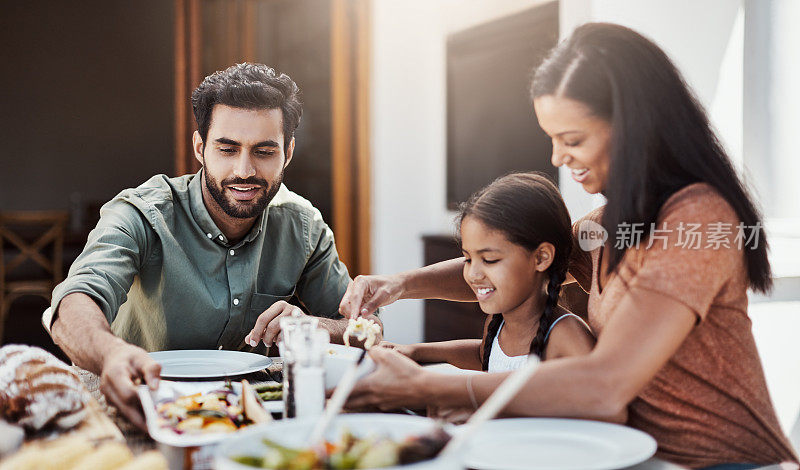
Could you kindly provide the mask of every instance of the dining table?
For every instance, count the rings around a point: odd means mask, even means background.
[[[100,377],[90,372],[73,365],[73,367],[94,399],[99,403],[101,408],[121,431],[127,445],[135,455],[157,448],[157,443],[144,431],[135,426],[115,409],[113,405],[109,404],[100,390]],[[273,383],[280,379],[279,372],[282,365],[280,358],[274,358],[269,370],[260,371],[236,378],[237,380],[246,379],[254,385]],[[646,461],[630,467],[624,467],[624,470],[677,470],[685,468],[654,457]],[[280,415],[272,415],[279,420]],[[776,466],[775,470],[781,469]],[[442,365],[443,368],[449,365]]]
[[[135,457],[158,448],[158,443],[152,439],[146,431],[135,426],[107,401],[100,388],[100,377],[93,373],[73,365],[74,370],[92,397],[92,405],[98,407],[104,416],[115,426],[114,433],[118,429],[125,443]],[[250,373],[234,378],[237,380],[246,379],[255,386],[270,384],[274,385],[281,382],[282,359],[278,358],[272,358],[272,364],[266,369]],[[647,460],[632,466],[620,468],[620,470],[676,470],[685,468],[652,456]],[[470,373],[453,367],[447,364],[432,365],[442,370],[449,369],[454,373]],[[214,469],[213,458],[209,457],[207,461],[200,462],[199,468],[207,469]],[[763,467],[759,470],[785,470],[779,465]],[[208,380],[181,380],[181,382],[188,382],[198,384]],[[398,410],[393,413],[413,413],[409,410]],[[281,419],[280,414],[273,413],[274,419]]]

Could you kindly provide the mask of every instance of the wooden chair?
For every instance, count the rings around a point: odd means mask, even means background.
[[[68,211],[8,211],[0,213],[0,341],[2,341],[5,321],[12,302],[21,297],[31,295],[44,297],[49,303],[54,286],[63,279],[63,244],[68,218]],[[26,266],[27,272],[21,272],[20,266]],[[51,245],[53,250],[47,250]]]

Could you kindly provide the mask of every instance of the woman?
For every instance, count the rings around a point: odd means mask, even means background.
[[[628,411],[628,424],[651,434],[659,442],[658,457],[690,467],[748,468],[797,459],[776,418],[767,390],[747,315],[747,288],[765,292],[771,288],[771,274],[760,216],[714,134],[704,112],[667,56],[652,42],[630,29],[610,24],[586,24],[558,46],[537,70],[531,91],[539,125],[552,137],[554,166],[566,165],[588,193],[604,193],[609,203],[573,225],[575,235],[586,219],[601,224],[609,233],[608,243],[589,252],[574,247],[569,272],[588,294],[588,319],[599,340],[590,355],[546,362],[504,411],[511,416],[554,416],[612,420]],[[352,395],[352,406],[470,406],[485,399],[507,374],[488,374],[468,380],[427,372],[392,350],[380,349],[372,354],[380,368],[361,382]],[[476,300],[459,275],[464,261],[459,259],[392,276],[357,277],[343,298],[340,311],[350,317],[403,298],[441,298],[453,300]]]

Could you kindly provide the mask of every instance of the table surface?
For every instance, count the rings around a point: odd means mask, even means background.
[[[136,455],[156,448],[156,444],[148,434],[133,425],[112,406],[107,403],[105,397],[99,389],[100,381],[97,375],[77,367],[73,366],[92,395],[121,431],[129,448]],[[625,468],[624,470],[676,470],[684,468],[656,458],[652,458],[647,461],[634,466]],[[266,373],[256,373],[243,377],[255,385],[270,382],[274,382],[271,376]]]

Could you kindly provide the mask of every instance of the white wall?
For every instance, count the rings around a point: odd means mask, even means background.
[[[392,273],[419,267],[423,264],[422,234],[453,233],[452,216],[446,209],[445,193],[446,183],[445,165],[446,153],[446,96],[445,91],[446,69],[445,41],[448,33],[534,6],[542,1],[538,0],[403,0],[374,0],[372,21],[373,38],[372,53],[372,165],[373,171],[372,207],[373,273]],[[423,301],[400,301],[386,308],[383,317],[387,339],[398,342],[415,342],[423,339]]]
[[[800,188],[795,177],[800,171],[800,161],[797,157],[797,135],[800,124],[800,90],[797,85],[800,80],[800,30],[797,26],[800,21],[800,3],[795,0],[746,0],[746,43],[744,64],[746,89],[744,118],[745,122],[745,164],[754,176],[755,183],[765,202],[765,212],[768,217],[786,219],[800,219]]]
[[[561,36],[566,37],[577,25],[589,21],[608,21],[626,25],[653,39],[673,60],[710,114],[712,121],[734,161],[745,171],[745,179],[751,180],[750,170],[781,176],[780,185],[761,185],[786,188],[780,213],[797,216],[800,186],[792,182],[799,162],[792,147],[800,106],[787,104],[786,98],[799,101],[790,79],[798,74],[798,62],[787,59],[800,48],[800,30],[792,26],[789,18],[797,17],[800,2],[793,0],[577,0],[559,0]],[[453,233],[452,214],[445,209],[446,104],[445,85],[445,39],[448,33],[537,5],[541,0],[374,0],[372,65],[373,245],[373,273],[392,273],[422,266],[422,234]],[[401,343],[422,340],[422,301],[401,301],[387,308],[384,315],[388,339]],[[770,125],[744,121],[761,101],[755,93],[765,88],[767,81],[774,82],[764,94],[771,104],[758,109],[759,115],[780,123],[771,133],[767,144],[780,147],[779,156],[762,144],[760,153],[752,152],[755,140],[743,138],[750,129],[774,129]],[[601,196],[590,197],[566,174],[561,174],[561,189],[573,218],[578,218],[603,201]],[[758,70],[754,57],[759,57],[765,46],[753,38],[754,4],[762,17],[762,34],[769,38],[770,67],[777,76],[747,78],[742,71]],[[800,249],[785,249],[797,241],[772,237],[773,259],[777,273],[799,272]],[[800,224],[784,223],[782,231],[797,236]],[[751,65],[742,65],[749,49]],[[758,171],[753,167],[771,157]],[[784,25],[778,32],[772,31],[774,25]]]

